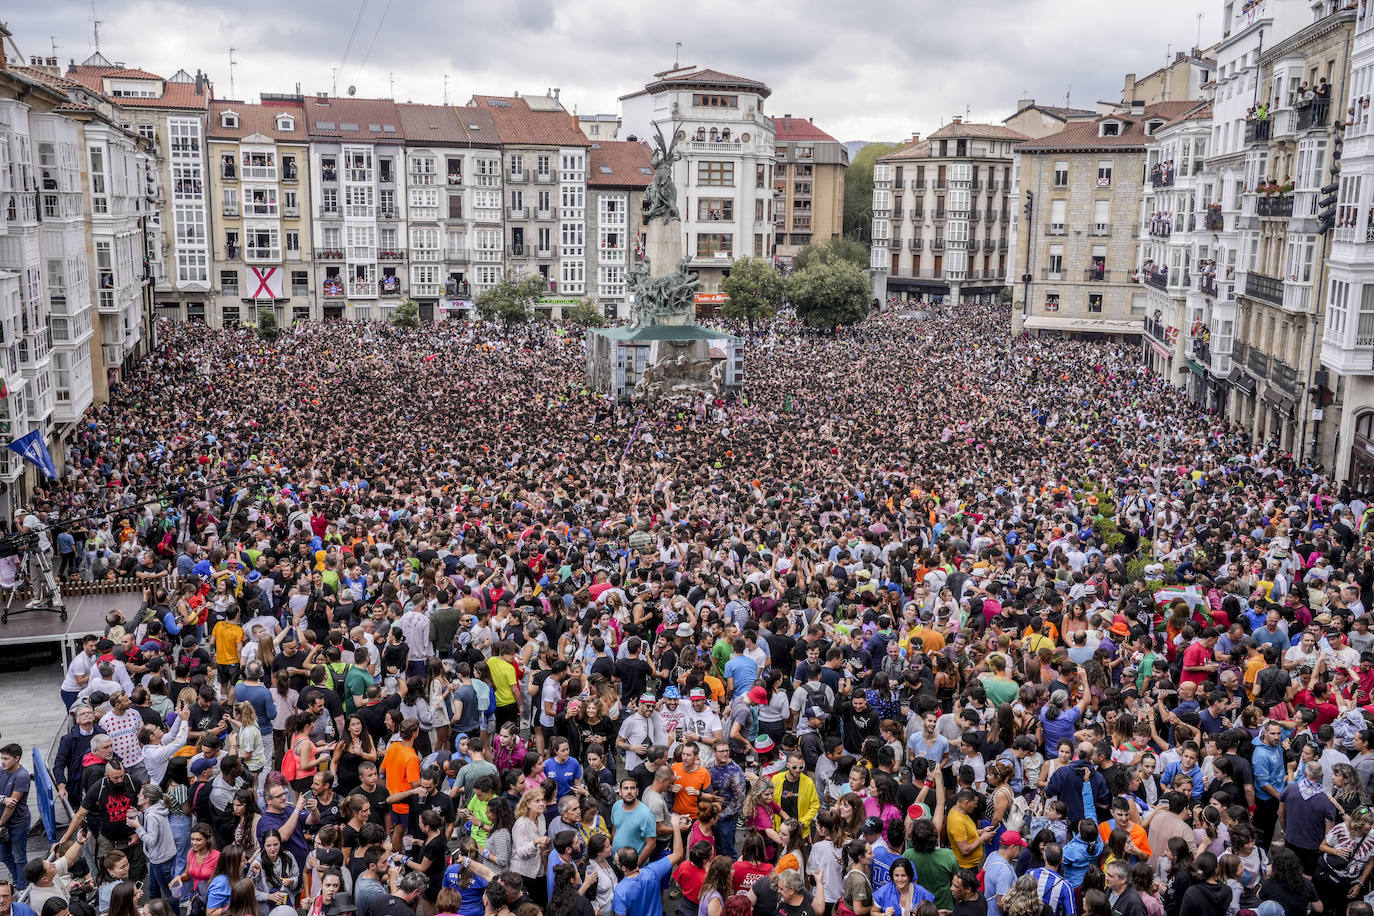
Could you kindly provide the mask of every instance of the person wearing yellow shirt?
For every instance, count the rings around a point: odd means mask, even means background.
[[[239,650],[244,642],[245,634],[239,622],[240,610],[237,604],[231,604],[228,609],[226,618],[215,624],[211,634],[215,647],[216,663],[221,683],[226,687],[238,682]]]
[[[1025,632],[1025,645],[1031,652],[1038,653],[1041,648],[1048,648],[1053,652],[1055,645],[1055,640],[1044,633],[1042,621],[1038,618],[1033,618]]]
[[[488,671],[490,675],[494,696],[494,713],[496,725],[498,729],[507,722],[519,723],[519,707],[517,691],[519,677],[515,659],[518,650],[514,643],[508,640],[500,643],[495,654],[487,660]]]
[[[958,864],[961,869],[979,869],[984,857],[984,844],[992,838],[996,829],[992,825],[979,830],[973,818],[973,814],[979,804],[979,795],[970,789],[962,789],[958,794],[946,822],[950,847]]]

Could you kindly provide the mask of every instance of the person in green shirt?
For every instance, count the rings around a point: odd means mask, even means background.
[[[940,846],[936,822],[929,817],[914,819],[909,817],[907,821],[909,832],[904,857],[914,865],[919,885],[933,895],[938,909],[950,911],[955,908],[950,888],[952,878],[960,869],[952,851],[947,847]]]
[[[713,673],[724,680],[724,666],[733,656],[733,643],[735,638],[739,638],[740,634],[738,628],[732,623],[725,628],[724,635],[715,642],[711,651]]]
[[[980,681],[984,688],[988,699],[995,705],[999,705],[1003,703],[1014,703],[1019,695],[1019,685],[1013,680],[1006,676],[1006,661],[1003,656],[995,654],[988,657],[988,663],[993,672],[981,676]]]

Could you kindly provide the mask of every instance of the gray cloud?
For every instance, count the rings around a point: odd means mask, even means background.
[[[770,111],[808,117],[840,139],[897,139],[915,130],[927,133],[957,114],[994,122],[1008,116],[1023,93],[1059,105],[1070,87],[1074,106],[1118,98],[1124,72],[1146,73],[1164,64],[1168,48],[1187,49],[1197,38],[1199,10],[1204,46],[1217,38],[1221,4],[1184,0],[1156,0],[1148,4],[1104,3],[1093,0],[910,0],[904,4],[883,0],[796,0],[773,5],[725,0],[659,3],[618,0],[511,0],[491,4],[393,0],[380,22],[387,0],[367,0],[347,63],[338,76],[339,91],[356,84],[360,95],[386,95],[394,77],[396,98],[439,103],[447,72],[450,103],[462,103],[475,93],[539,92],[558,85],[565,104],[582,112],[615,112],[617,99],[672,64],[675,40],[683,42],[682,61],[764,80],[773,90]],[[167,75],[179,68],[206,70],[221,97],[229,96],[228,48],[236,47],[235,96],[252,99],[261,91],[329,90],[362,0],[297,0],[237,9],[184,0],[96,1],[105,56]],[[79,0],[53,0],[11,8],[8,23],[26,54],[49,54],[49,35],[55,35],[62,60],[84,58],[91,50],[90,5]],[[365,68],[362,60],[376,37]]]

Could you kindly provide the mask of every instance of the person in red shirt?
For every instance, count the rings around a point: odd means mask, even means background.
[[[1211,628],[1203,630],[1199,638],[1188,645],[1184,652],[1180,683],[1192,682],[1200,685],[1213,677],[1219,668],[1214,656],[1214,648],[1218,638],[1217,630]]]

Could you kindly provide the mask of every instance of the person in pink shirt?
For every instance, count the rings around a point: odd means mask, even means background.
[[[1200,685],[1213,677],[1218,668],[1213,652],[1218,636],[1215,629],[1210,628],[1203,630],[1199,638],[1187,646],[1183,656],[1181,683],[1193,682]]]

